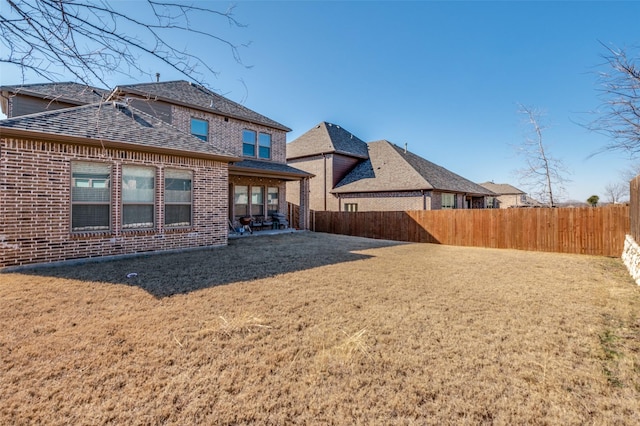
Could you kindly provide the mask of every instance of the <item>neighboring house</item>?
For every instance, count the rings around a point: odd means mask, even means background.
[[[310,183],[310,205],[312,210],[349,211],[439,210],[446,209],[486,208],[486,198],[494,196],[493,192],[385,140],[366,143],[339,126],[323,122],[287,145],[287,157],[289,164],[312,173],[316,176]]]
[[[481,186],[497,194],[490,202],[490,206],[494,208],[530,207],[541,207],[542,204],[536,200],[530,197],[523,191],[509,184],[497,184],[493,182],[485,182],[478,184]]]
[[[265,117],[198,86],[183,82],[118,87],[111,93],[70,83],[28,86],[29,91],[13,86],[1,86],[3,112],[10,118],[0,121],[0,227],[0,267],[87,257],[227,244],[229,219],[247,215],[265,215],[277,211],[286,213],[285,181],[298,181],[303,200],[302,211],[309,210],[305,200],[310,174],[285,164],[286,133],[289,129]],[[39,105],[44,112],[23,115],[27,110],[23,105]],[[95,97],[108,98],[109,102],[87,103]],[[308,216],[301,214],[301,227],[306,227]]]

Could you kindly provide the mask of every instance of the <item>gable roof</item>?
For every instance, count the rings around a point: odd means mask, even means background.
[[[360,163],[338,183],[332,192],[337,193],[396,191],[434,190],[481,195],[495,195],[489,190],[440,166],[401,148],[385,140],[368,143],[369,159]]]
[[[108,90],[72,82],[57,82],[55,83],[45,83],[25,85],[12,85],[0,86],[0,91],[5,92],[5,91],[15,95],[19,94],[41,98],[47,100],[53,100],[74,105],[81,105],[98,102],[105,100],[111,91]]]
[[[525,194],[525,192],[509,184],[498,184],[491,182],[486,182],[478,184],[499,195]]]
[[[114,94],[124,95],[131,94],[154,100],[162,101],[221,115],[239,119],[289,132],[291,129],[254,111],[213,92],[205,87],[182,80],[176,81],[148,83],[119,86],[114,90]]]
[[[287,144],[287,160],[309,156],[332,153],[336,153],[364,159],[368,157],[367,144],[340,126],[330,123],[322,122],[293,141]]]
[[[186,156],[207,158],[222,161],[233,161],[239,158],[178,129],[157,118],[121,103],[111,102],[104,102],[26,115],[0,121],[0,135],[36,138],[47,140],[54,140],[116,148],[131,149],[148,152],[159,152]]]

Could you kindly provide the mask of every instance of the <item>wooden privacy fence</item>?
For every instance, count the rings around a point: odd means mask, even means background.
[[[630,234],[636,242],[640,242],[640,176],[636,176],[635,178],[630,181]]]
[[[389,212],[311,212],[311,230],[322,232],[400,241],[434,243],[450,245],[501,248],[608,256],[619,257],[622,253],[626,234],[630,232],[629,205],[617,205],[597,208],[586,207],[580,208],[466,209],[456,210]]]

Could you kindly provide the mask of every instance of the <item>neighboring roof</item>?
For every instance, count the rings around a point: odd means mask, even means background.
[[[524,194],[525,192],[509,184],[498,184],[491,182],[485,182],[478,184],[481,186],[499,195],[513,195]]]
[[[311,129],[293,141],[287,144],[287,160],[322,154],[336,153],[364,159],[368,157],[367,144],[340,126],[330,123],[322,122],[315,127]]]
[[[385,140],[368,143],[369,159],[359,164],[337,184],[332,193],[339,193],[426,190],[435,190],[480,195],[495,195],[493,192],[440,166],[428,161]]]
[[[111,102],[102,102],[76,107],[44,112],[17,117],[0,121],[0,136],[18,136],[58,140],[70,142],[151,152],[171,153],[184,156],[209,158],[224,161],[233,161],[239,158],[231,154],[223,151],[152,116],[121,103]]]
[[[253,160],[243,160],[229,165],[230,174],[252,175],[267,176],[288,180],[298,180],[307,177],[313,177],[313,174],[297,169],[286,164]]]
[[[0,91],[6,91],[15,95],[19,94],[36,97],[48,100],[54,100],[75,105],[81,105],[103,101],[109,95],[110,91],[103,89],[72,82],[57,82],[55,83],[48,83],[24,85],[12,85],[0,86]]]
[[[126,94],[133,94],[155,100],[159,100],[201,110],[208,112],[239,119],[281,130],[288,132],[292,130],[289,128],[241,105],[213,92],[207,88],[185,81],[176,81],[149,83],[117,86],[113,93]]]

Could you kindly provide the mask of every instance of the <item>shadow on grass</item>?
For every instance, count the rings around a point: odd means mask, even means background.
[[[229,240],[229,246],[165,254],[149,254],[115,260],[88,262],[20,270],[21,274],[56,277],[86,281],[131,285],[141,288],[158,298],[187,293],[219,285],[271,277],[281,274],[309,269],[322,266],[370,258],[371,256],[354,252],[370,249],[402,244],[397,242],[309,232],[264,236]]]

